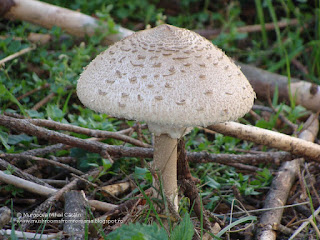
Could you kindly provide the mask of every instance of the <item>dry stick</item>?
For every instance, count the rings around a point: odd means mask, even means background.
[[[222,164],[226,165],[230,165],[232,163],[239,163],[251,165],[258,165],[262,163],[276,163],[286,161],[292,161],[292,155],[287,152],[264,152],[256,154],[211,154],[207,152],[203,151],[204,152],[187,152],[188,162],[199,163],[206,163],[213,162]]]
[[[238,62],[241,67],[242,71],[248,79],[257,95],[258,99],[268,99],[268,93],[266,89],[270,88],[270,94],[272,99],[276,88],[278,88],[279,100],[289,102],[289,94],[295,97],[295,103],[301,105],[304,107],[315,112],[320,111],[320,86],[316,84],[300,80],[295,78],[291,78],[291,93],[289,93],[288,86],[288,77],[266,71],[249,65]]]
[[[94,200],[88,200],[89,205],[95,210],[106,212],[111,211],[118,207],[118,205],[116,205],[105,202]]]
[[[50,184],[57,187],[62,187],[68,183],[69,182],[68,180],[64,180],[50,179],[40,179],[46,183]]]
[[[15,58],[16,58],[33,50],[36,48],[35,45],[34,46],[28,47],[17,52],[0,60],[0,66],[4,65],[7,62],[14,59]]]
[[[314,212],[313,213],[303,224],[301,224],[299,228],[290,236],[289,240],[297,239],[296,238],[296,236],[307,226],[312,222],[310,221],[313,221],[315,216],[318,216],[320,212],[320,207],[318,207],[318,209]]]
[[[249,25],[241,27],[236,28],[236,31],[240,33],[245,33],[260,32],[262,28],[263,27],[259,24],[255,24],[257,25]],[[195,30],[196,32],[205,37],[209,39],[215,38],[215,37],[219,35],[222,31],[221,29],[210,29],[206,30]],[[288,20],[278,21],[278,26],[279,28],[283,28],[289,26],[294,26],[299,24],[299,23],[298,19],[292,19]],[[270,31],[275,29],[275,24],[273,23],[266,23],[265,25],[265,29],[268,31]]]
[[[29,91],[22,95],[18,97],[17,98],[18,101],[33,94],[34,93],[35,93],[42,90],[50,87],[50,84],[46,83],[45,84],[39,87]]]
[[[70,148],[70,147],[61,143],[57,143],[59,144],[50,145],[42,148],[33,149],[25,151],[19,154],[24,155],[41,156],[52,153]]]
[[[85,239],[85,222],[86,216],[87,202],[81,192],[72,190],[70,191],[65,193],[64,196],[65,203],[64,210],[65,216],[64,218],[66,221],[62,230],[70,236],[66,239],[75,240],[80,240]]]
[[[268,194],[265,201],[264,208],[273,208],[283,206],[287,201],[288,196],[292,186],[299,173],[300,169],[300,164],[303,164],[303,159],[297,159],[290,162],[285,162],[281,167],[277,175],[274,179],[272,183],[271,189]],[[260,219],[259,230],[258,228],[256,239],[267,240],[276,239],[276,231],[273,230],[273,225],[278,225],[280,224],[283,212],[283,209],[276,209],[263,213]],[[300,133],[299,138],[302,138],[308,141],[314,141],[317,135],[319,128],[319,123],[317,119],[318,114],[312,114],[309,118],[305,124],[309,126],[304,131]]]
[[[16,175],[21,178],[26,180],[31,181],[38,184],[51,188],[53,188],[53,187],[43,181],[32,175],[25,172],[24,172],[18,168],[4,160],[0,158],[0,167],[3,169],[9,169],[14,172],[12,173],[15,175]]]
[[[33,106],[32,109],[32,110],[36,110],[40,109],[40,108],[51,100],[51,99],[57,94],[53,92],[51,93],[44,98]]]
[[[16,19],[33,23],[49,29],[55,26],[61,27],[64,31],[72,35],[80,37],[93,36],[98,28],[101,32],[104,31],[108,31],[107,27],[105,27],[109,25],[99,25],[98,21],[94,18],[90,16],[74,11],[42,2],[33,0],[2,0],[2,2],[13,2],[14,5],[7,9],[3,9],[5,4],[1,3],[0,8],[0,12],[3,12],[5,18]],[[126,29],[116,25],[117,34],[113,34],[106,36],[106,42],[111,43],[115,42],[127,36],[132,34],[132,31]]]
[[[28,122],[29,121],[35,125],[45,127],[56,130],[60,130],[69,131],[73,132],[87,135],[92,137],[103,138],[112,138],[126,142],[137,146],[144,147],[152,147],[148,144],[146,144],[141,141],[125,135],[113,132],[98,130],[94,130],[77,126],[66,124],[61,123],[50,120],[36,119],[28,119]]]
[[[247,171],[253,172],[262,171],[263,169],[253,166],[247,165],[240,163],[231,163],[231,162],[227,165],[229,166],[236,167],[234,168],[241,169]]]
[[[316,161],[320,161],[320,146],[317,144],[293,137],[280,133],[248,125],[245,125],[233,122],[225,122],[227,123],[218,124],[209,126],[208,128],[222,134],[234,137],[241,139],[250,141],[278,149],[290,152],[293,154],[310,159]]]
[[[1,230],[4,226],[5,225],[9,223],[11,218],[11,210],[7,207],[5,206],[0,208],[0,228]]]
[[[20,155],[19,153],[19,157],[22,159],[31,160],[42,162],[45,162],[67,170],[78,175],[82,175],[85,174],[81,171],[65,164],[52,160],[44,158],[27,155]],[[16,154],[0,154],[0,157],[11,159],[15,158],[16,156]]]
[[[79,176],[75,175],[71,173],[72,176],[78,179],[83,181],[90,186],[94,187],[96,190],[100,190],[103,194],[103,195],[107,195],[108,197],[113,198],[117,200],[121,200],[115,196],[112,192],[110,192],[103,187],[99,187],[98,185],[87,180]]]
[[[44,196],[47,196],[51,194],[56,193],[57,190],[53,188],[49,188],[32,182],[28,181],[12,175],[6,174],[2,171],[0,171],[0,181],[7,183],[7,184],[11,184],[15,186],[26,190],[30,192]]]

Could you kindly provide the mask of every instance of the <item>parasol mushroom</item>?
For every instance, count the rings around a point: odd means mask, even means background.
[[[255,96],[253,89],[244,75],[231,59],[209,41],[194,32],[169,25],[164,24],[157,27],[135,33],[114,44],[95,58],[86,68],[78,80],[77,91],[78,97],[84,105],[98,112],[106,113],[116,117],[145,121],[148,125],[150,131],[155,134],[154,151],[154,168],[159,171],[165,192],[178,208],[177,185],[177,139],[185,135],[189,129],[195,126],[205,126],[237,119],[241,117],[251,109]]]

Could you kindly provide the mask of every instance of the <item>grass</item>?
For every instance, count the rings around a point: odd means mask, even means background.
[[[249,9],[245,1],[218,1],[214,4],[210,1],[180,0],[180,7],[172,4],[168,7],[158,0],[108,1],[97,0],[93,1],[77,0],[67,1],[56,0],[47,2],[99,17],[101,21],[108,22],[110,33],[115,23],[134,30],[142,29],[149,25],[154,26],[160,21],[191,29],[222,29],[221,35],[211,41],[221,48],[230,56],[247,63],[255,63],[262,68],[285,75],[290,81],[291,76],[304,79],[320,85],[320,26],[319,22],[320,10],[318,1],[310,4],[305,1],[268,1],[255,0]],[[45,45],[39,45],[32,51],[7,63],[0,70],[0,112],[18,113],[33,118],[43,118],[84,127],[109,131],[116,131],[134,124],[134,122],[113,118],[103,114],[98,114],[82,106],[76,96],[75,89],[77,80],[83,68],[99,53],[108,47],[100,44],[104,35],[98,34],[81,42],[74,37],[66,35],[58,26],[48,30],[25,22],[14,22],[3,20],[0,26],[0,35],[5,36],[0,42],[0,59],[33,45],[27,39],[28,34],[33,32],[52,35],[52,41]],[[234,196],[230,187],[235,186],[243,196],[249,196],[258,201],[272,181],[271,165],[259,166],[263,171],[255,173],[241,173],[237,169],[212,163],[191,165],[192,174],[200,179],[199,189],[207,210],[212,211],[220,207],[221,201],[230,206]],[[124,178],[133,174],[142,193],[151,185],[151,175],[146,168],[140,165],[140,158],[122,158],[112,164],[98,154],[91,153],[75,148],[70,150],[58,152],[58,156],[70,156],[77,159],[76,166],[81,170],[85,171],[94,166],[104,165],[104,172],[97,181],[105,181],[117,176]],[[201,129],[195,128],[186,138],[186,148],[190,151],[206,151],[210,153],[238,153],[237,149],[247,150],[258,147],[235,138],[219,135],[211,136]],[[290,107],[273,99],[273,105],[278,111],[267,118],[256,121],[250,116],[246,116],[246,121],[256,126],[272,129],[276,128],[286,132],[287,126],[277,126],[280,112],[292,122],[300,125],[303,121],[304,109],[295,105],[294,96],[290,96]],[[49,144],[33,137],[12,132],[0,125],[0,153],[17,153]],[[262,31],[254,33],[237,33],[237,27],[260,23]],[[290,26],[280,29],[277,24],[281,15],[288,19],[297,18],[299,22],[298,26]],[[6,191],[10,198],[28,194],[12,186],[0,186],[0,191]],[[150,206],[150,212],[139,221],[146,224],[152,211],[157,217],[157,212],[152,210],[153,202],[147,197],[147,202]],[[35,105],[51,93],[55,94],[48,103],[35,110]],[[50,85],[20,100],[19,96],[46,85]],[[181,208],[184,215],[189,216],[187,201],[182,200]],[[274,22],[275,31],[267,31],[264,25],[269,22]],[[220,232],[220,237],[234,225],[242,224],[242,222],[236,221]],[[298,60],[306,68],[305,73],[292,60]],[[151,137],[148,130],[142,130],[143,135],[151,142]],[[118,145],[122,142],[108,139],[105,143]],[[180,224],[189,224],[186,216]],[[60,169],[53,169],[52,175],[57,174]],[[73,135],[79,137],[85,137],[78,134]],[[161,219],[156,218],[161,224]],[[250,218],[244,220],[255,220]]]

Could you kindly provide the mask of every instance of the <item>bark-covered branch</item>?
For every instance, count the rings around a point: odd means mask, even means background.
[[[70,34],[78,37],[93,36],[96,31],[105,31],[107,25],[102,25],[98,23],[97,19],[82,13],[35,0],[1,0],[0,11],[5,18],[22,20],[50,29],[54,26],[61,27],[65,31]],[[113,43],[133,33],[132,31],[117,25],[116,29],[119,33],[107,35],[105,39],[107,43]]]
[[[320,86],[316,84],[304,81],[294,78],[291,79],[291,91],[289,91],[288,82],[288,78],[284,76],[274,73],[269,72],[249,65],[237,62],[241,67],[242,72],[244,73],[253,87],[257,95],[258,99],[266,99],[270,96],[267,95],[273,96],[276,88],[278,88],[279,94],[279,100],[282,101],[289,102],[289,94],[291,94],[295,100],[296,104],[304,107],[317,113],[320,109]]]
[[[293,154],[300,156],[305,157],[311,160],[320,161],[320,145],[280,133],[256,127],[233,122],[228,122],[209,126],[208,128],[222,134],[253,142],[259,144],[265,145],[271,147],[285,151],[291,152]]]
[[[111,138],[123,141],[131,144],[134,145],[142,147],[151,147],[150,145],[143,143],[143,142],[128,136],[114,132],[105,131],[99,130],[95,130],[81,127],[69,124],[59,123],[51,120],[39,119],[26,119],[29,121],[33,124],[39,126],[45,127],[56,130],[61,130],[73,132],[99,138]]]

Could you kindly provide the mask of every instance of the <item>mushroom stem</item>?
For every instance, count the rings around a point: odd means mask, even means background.
[[[163,189],[166,195],[173,203],[176,210],[178,210],[178,198],[177,175],[177,139],[171,137],[166,134],[162,134],[159,136],[155,136],[154,149],[154,159],[153,164],[154,168],[157,172],[161,178]],[[160,183],[154,182],[157,189]]]

